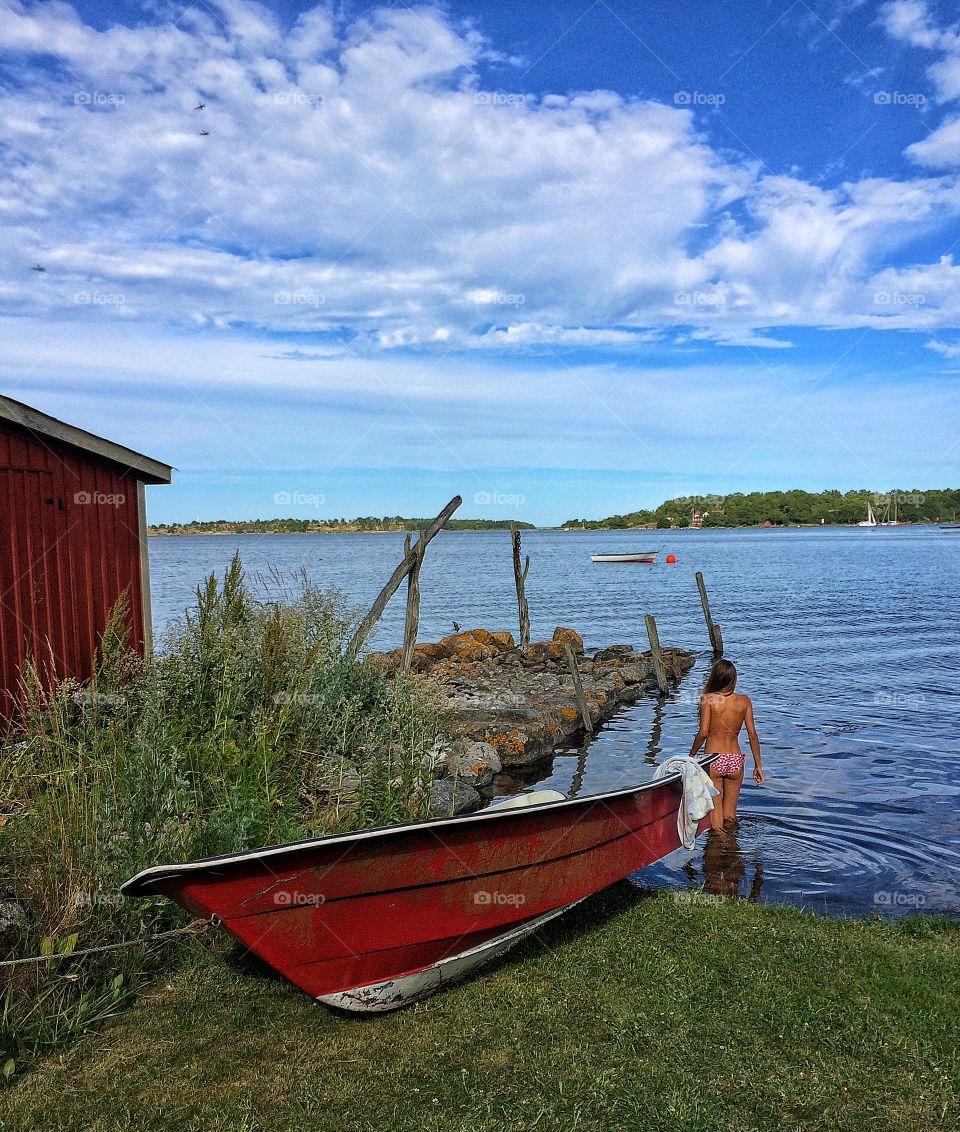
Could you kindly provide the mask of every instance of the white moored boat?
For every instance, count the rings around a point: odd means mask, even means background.
[[[639,552],[612,554],[597,554],[591,555],[591,561],[595,563],[639,563],[652,564],[657,557],[658,551],[649,551],[647,552]]]

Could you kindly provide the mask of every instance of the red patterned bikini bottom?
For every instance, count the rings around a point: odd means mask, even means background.
[[[726,778],[734,778],[742,774],[745,766],[745,756],[741,754],[725,753],[719,755],[711,765],[710,769],[716,776]]]

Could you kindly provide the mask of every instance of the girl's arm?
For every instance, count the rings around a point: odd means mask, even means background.
[[[748,697],[745,723],[755,764],[753,777],[757,785],[763,785],[764,781],[762,768],[760,743],[755,725],[752,703]]]
[[[701,699],[700,704],[700,723],[698,732],[693,741],[690,752],[689,757],[694,758],[699,750],[704,744],[709,734],[709,729],[711,710],[710,704],[705,699]]]

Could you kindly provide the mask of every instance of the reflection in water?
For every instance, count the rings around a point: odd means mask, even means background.
[[[734,897],[744,895],[752,902],[757,902],[763,883],[763,864],[758,852],[753,854],[753,876],[745,892],[741,892],[741,885],[747,875],[747,865],[735,830],[718,831],[710,830],[707,835],[702,858],[702,870],[705,892],[719,896]],[[696,870],[691,867],[690,871],[696,876]]]

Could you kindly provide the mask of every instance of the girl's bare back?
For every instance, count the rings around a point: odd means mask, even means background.
[[[702,698],[702,720],[701,729],[706,732],[705,752],[710,753],[741,754],[737,737],[748,717],[752,723],[752,705],[748,696],[734,692],[727,693],[709,693]]]

